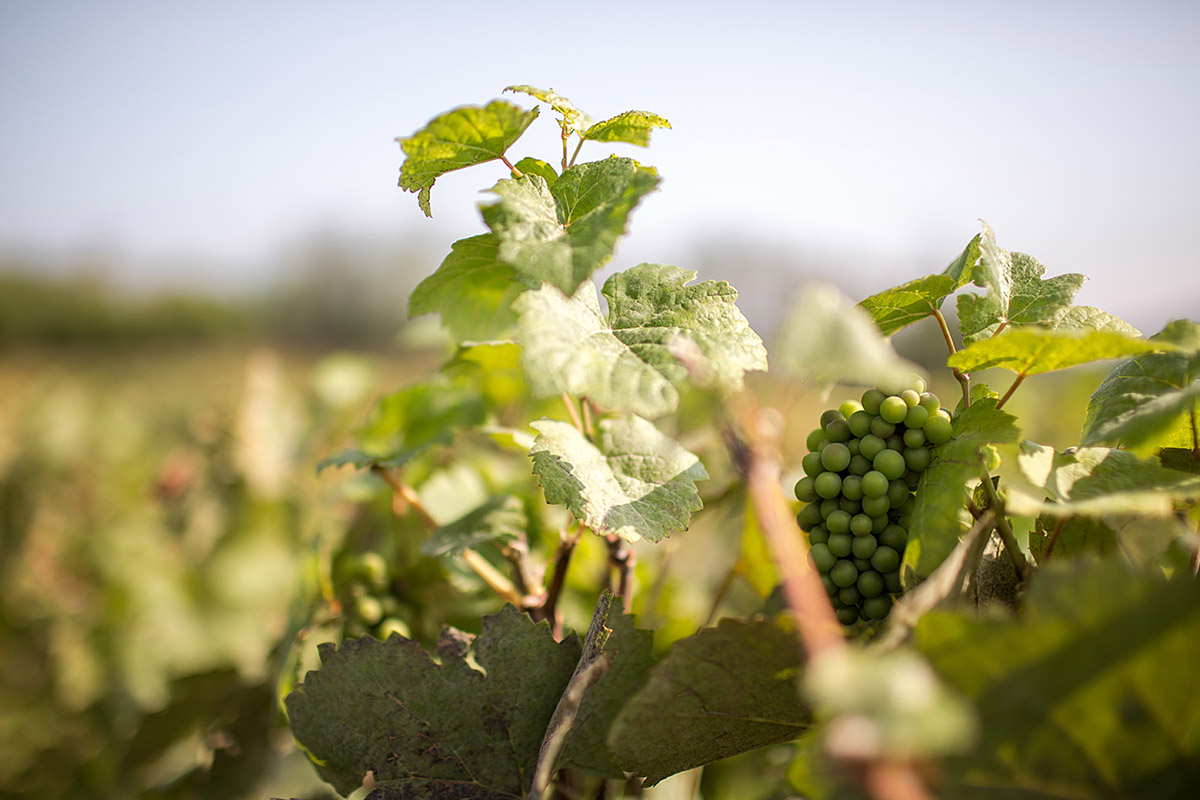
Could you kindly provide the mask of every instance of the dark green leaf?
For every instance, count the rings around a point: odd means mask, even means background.
[[[670,123],[663,117],[643,111],[627,111],[609,119],[594,124],[583,131],[582,136],[585,140],[605,142],[619,142],[648,147],[651,131],[655,128],[671,128]]]
[[[996,408],[996,398],[985,397],[975,400],[968,408],[955,415],[953,439],[935,448],[932,463],[923,474],[916,493],[902,568],[906,585],[911,585],[914,579],[928,576],[954,548],[962,534],[968,529],[970,516],[965,510],[969,483],[978,480],[991,445],[1016,442],[1020,434],[1014,416]]]
[[[616,534],[631,542],[643,538],[656,543],[674,531],[687,529],[691,513],[703,507],[694,481],[707,479],[707,473],[698,459],[641,417],[627,416],[600,420],[594,445],[571,425],[553,420],[540,420],[531,424],[539,433],[531,452],[534,472],[540,476],[547,502],[566,505],[578,520],[599,535]]]
[[[622,769],[645,777],[651,785],[673,774],[760,747],[798,738],[811,724],[811,713],[797,691],[800,661],[795,635],[778,622],[723,619],[716,628],[706,629],[675,644],[669,655],[653,668],[649,682],[620,710],[608,740]]]
[[[965,617],[939,612],[928,613],[917,627],[916,642],[942,676],[974,703],[979,714],[981,739],[974,754],[950,762],[944,796],[959,798],[1148,798],[1189,796],[1200,777],[1200,673],[1194,667],[1194,655],[1200,651],[1200,584],[1188,577],[1167,581],[1154,571],[1140,575],[1118,561],[1096,563],[1087,559],[1042,567],[1032,581],[1019,619]]]
[[[465,549],[477,547],[482,544],[495,541],[513,541],[524,535],[528,523],[522,502],[514,496],[506,495],[492,498],[483,505],[451,523],[438,527],[422,545],[420,551],[423,555],[436,556],[460,552]]]
[[[453,797],[468,800],[523,798],[530,785],[540,745],[549,720],[581,654],[576,637],[556,643],[545,621],[535,626],[526,615],[509,606],[498,614],[485,618],[482,634],[474,641],[475,660],[485,672],[474,669],[464,657],[443,650],[439,665],[414,642],[395,635],[384,643],[369,637],[320,646],[321,668],[311,673],[285,700],[293,733],[315,763],[319,773],[343,795],[357,789],[368,770],[377,782],[371,798]]]
[[[1039,327],[1011,328],[997,336],[978,341],[950,356],[946,363],[964,372],[971,372],[992,368],[1002,368],[1021,375],[1032,375],[1063,369],[1090,362],[1121,357],[1163,349],[1159,344],[1112,331],[1098,331],[1072,332],[1050,331]]]
[[[1044,515],[1038,519],[1037,529],[1029,535],[1029,550],[1039,564],[1044,564],[1049,558],[1060,559],[1074,558],[1088,553],[1105,554],[1114,550],[1117,543],[1117,532],[1102,520],[1083,517],[1060,518]]]
[[[500,199],[481,208],[486,224],[500,239],[499,258],[530,283],[549,282],[568,295],[611,257],[616,242],[625,231],[630,213],[645,195],[656,189],[660,180],[655,170],[641,166],[631,159],[613,157],[603,161],[580,164],[565,171],[551,187],[540,175],[526,175],[518,179],[500,181],[493,189]]]
[[[1116,367],[1092,396],[1083,428],[1082,440],[1085,445],[1120,444],[1142,452],[1148,452],[1164,447],[1194,448],[1194,415],[1200,401],[1200,324],[1186,320],[1178,320],[1170,323],[1149,341],[1174,345],[1177,350],[1139,355]]]
[[[513,301],[524,288],[516,279],[516,271],[499,260],[499,238],[490,233],[459,240],[453,244],[451,251],[435,272],[421,281],[413,291],[408,302],[409,317],[438,312],[444,324],[457,341],[500,339],[510,332],[517,316],[511,307]]]
[[[945,298],[957,288],[953,277],[943,274],[926,276],[876,294],[861,301],[859,305],[869,313],[883,336],[890,336],[905,327],[930,316],[939,309]]]
[[[398,138],[405,156],[398,185],[408,191],[420,192],[419,200],[423,211],[430,217],[429,191],[437,178],[448,172],[497,159],[519,138],[538,115],[538,109],[527,111],[507,101],[495,100],[485,106],[466,106],[455,109],[433,119],[423,128],[411,136]]]

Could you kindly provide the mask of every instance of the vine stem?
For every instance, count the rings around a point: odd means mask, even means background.
[[[949,354],[954,355],[957,351],[946,320],[939,309],[934,308],[933,314],[938,324],[948,348]],[[962,372],[956,368],[951,368],[955,378],[961,386],[963,397],[963,409],[970,406],[970,375]]]
[[[995,510],[995,527],[1000,536],[1006,551],[1020,579],[1024,580],[1028,577],[1030,568],[1028,562],[1018,547],[1014,533],[1004,511],[1004,505],[996,490],[991,477],[985,467],[982,471],[982,482],[989,499],[989,507]]]
[[[561,634],[561,623],[557,610],[557,603],[565,584],[565,580],[572,556],[581,534],[581,530],[572,535],[563,530],[560,534],[559,544],[556,551],[552,576],[543,601],[540,606],[530,613],[535,622],[544,619],[548,620],[556,636]]]
[[[998,409],[1002,408],[1027,376],[1025,373],[1019,373],[1016,378],[1005,393],[998,402],[996,408]]]
[[[524,177],[524,173],[512,164],[505,155],[500,155],[499,157],[502,162],[510,171],[514,178],[518,178]]]
[[[568,412],[572,423],[577,430],[586,437],[587,431],[573,402],[570,396],[565,391],[561,396],[562,401]]]
[[[574,165],[577,158],[582,148],[584,140],[581,135],[578,143],[574,152],[571,157],[570,162],[567,166],[569,168]]]

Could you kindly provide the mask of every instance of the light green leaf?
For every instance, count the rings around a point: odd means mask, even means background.
[[[1040,565],[1051,559],[1065,559],[1076,558],[1086,554],[1105,554],[1113,551],[1117,544],[1117,532],[1103,520],[1084,517],[1059,518],[1048,515],[1039,516],[1036,530],[1029,534],[1029,551]]]
[[[980,258],[972,271],[971,278],[975,285],[986,288],[995,302],[996,308],[1001,315],[1007,315],[1013,286],[1012,257],[1010,253],[996,244],[994,232],[986,222],[982,222],[983,230],[980,236],[979,248]]]
[[[532,449],[533,471],[540,476],[547,502],[566,505],[575,517],[599,535],[616,534],[631,542],[643,539],[658,542],[674,531],[687,529],[691,513],[703,507],[694,483],[709,477],[697,457],[657,430],[652,423],[636,415],[600,420],[594,445],[570,424],[546,419],[531,423],[539,434]]]
[[[1075,448],[1063,453],[1027,441],[1022,443],[1018,463],[1022,475],[1037,491],[1023,491],[1017,486],[1009,486],[1009,506],[1014,513],[1029,515],[1042,513],[1059,516],[1087,515],[1096,516],[1119,513],[1170,514],[1175,500],[1200,500],[1200,475],[1192,475],[1163,467],[1156,459],[1142,459],[1128,451],[1106,448]]]
[[[528,791],[543,734],[581,653],[576,636],[556,643],[546,622],[534,625],[526,615],[507,605],[499,614],[484,618],[483,632],[474,640],[474,659],[484,671],[473,668],[462,654],[443,649],[438,664],[414,642],[394,634],[385,642],[368,637],[320,646],[321,664],[285,700],[293,734],[313,760],[320,775],[345,796],[359,787],[366,772],[372,771],[376,785],[369,798],[380,799],[451,796],[468,800],[520,799]]]
[[[803,291],[791,307],[780,329],[774,350],[777,364],[797,376],[812,379],[822,385],[841,383],[872,385],[887,381],[904,380],[921,369],[898,356],[889,342],[881,336],[870,315],[832,285],[816,284]]]
[[[1085,560],[1042,566],[1031,582],[1017,620],[931,612],[917,625],[916,643],[942,677],[972,702],[978,712],[980,737],[976,749],[962,758],[946,760],[942,796],[967,800],[1013,798],[1157,798],[1189,796],[1200,777],[1200,673],[1194,667],[1194,654],[1200,651],[1200,584],[1186,576],[1166,582],[1156,570],[1140,574],[1118,561],[1096,562]]]
[[[1082,440],[1085,445],[1120,444],[1144,454],[1165,447],[1194,447],[1194,414],[1200,402],[1200,324],[1186,320],[1177,320],[1170,323],[1149,341],[1175,345],[1179,350],[1139,355],[1115,368],[1092,396],[1083,428]]]
[[[1071,305],[1060,310],[1046,326],[1052,330],[1068,331],[1073,330],[1100,330],[1120,333],[1130,337],[1141,337],[1141,332],[1122,319],[1095,307]]]
[[[960,255],[946,267],[942,274],[954,279],[954,290],[959,289],[972,281],[975,268],[980,258],[983,234],[977,234],[968,244]]]
[[[870,296],[858,304],[871,315],[882,335],[889,336],[910,325],[934,314],[940,307],[945,298],[956,290],[955,277],[943,274],[926,276]]]
[[[678,402],[678,393],[664,374],[643,359],[615,335],[601,313],[594,285],[588,280],[571,299],[566,298],[556,287],[545,285],[539,290],[525,292],[514,305],[519,315],[516,337],[522,348],[522,360],[531,389],[536,396],[547,397],[565,393],[590,399],[604,409],[625,409],[650,418],[673,412]]]
[[[762,342],[736,305],[737,293],[727,282],[710,280],[687,286],[697,273],[674,266],[644,263],[609,277],[602,291],[608,303],[608,323],[614,335],[637,355],[677,385],[687,381],[689,372],[698,383],[728,394],[742,389],[745,370],[767,370],[767,354]],[[679,353],[690,354],[693,359],[685,366],[680,360]]]
[[[777,621],[722,619],[716,628],[708,628],[675,643],[669,654],[652,670],[650,680],[619,712],[608,741],[622,769],[645,778],[650,786],[673,774],[771,744],[789,741],[800,736],[811,725],[812,713],[797,692],[800,658],[794,634]]]
[[[527,85],[513,85],[505,88],[503,92],[517,92],[529,95],[550,105],[554,111],[559,113],[562,120],[561,124],[568,134],[580,132],[591,126],[593,121],[589,116],[580,110],[568,99],[551,90],[546,90]]]
[[[631,159],[613,157],[603,161],[580,164],[565,171],[551,187],[540,175],[526,175],[519,179],[499,181],[493,189],[500,199],[481,208],[485,221],[500,240],[499,258],[534,286],[547,281],[569,295],[610,258],[617,241],[625,231],[630,213],[645,195],[656,189],[660,180],[655,170],[641,166]]]
[[[504,542],[518,540],[524,533],[528,522],[521,500],[509,494],[490,498],[486,503],[453,522],[436,528],[420,548],[421,555],[438,556],[460,552],[465,549],[475,548],[482,544],[497,541]]]
[[[513,341],[470,342],[460,346],[452,358],[443,368],[443,372],[458,384],[475,388],[488,408],[495,409],[518,403],[527,398],[528,392],[524,370],[520,363],[521,348]]]
[[[537,175],[543,178],[546,182],[548,187],[552,187],[557,180],[558,174],[552,165],[542,160],[531,157],[524,157],[514,165],[519,171],[526,174]]]
[[[1164,349],[1161,344],[1110,331],[1063,332],[1046,330],[1038,327],[1012,328],[997,336],[976,342],[950,356],[946,363],[964,372],[971,372],[992,368],[1002,368],[1021,375],[1033,375],[1067,368],[1095,361],[1122,357]]]
[[[440,313],[443,324],[458,341],[504,338],[517,318],[511,308],[512,302],[524,288],[516,279],[516,271],[499,260],[499,238],[490,233],[459,240],[452,245],[451,253],[445,258],[437,270],[419,283],[409,298],[408,315],[413,317],[428,313]]]
[[[935,448],[932,463],[923,473],[914,498],[914,507],[909,528],[909,538],[904,554],[902,569],[905,585],[911,585],[915,579],[928,576],[956,546],[961,535],[968,529],[970,516],[965,510],[969,484],[978,480],[992,445],[1016,442],[1020,434],[1014,416],[996,408],[997,400],[991,396],[976,399],[953,419],[953,439]]]
[[[1045,268],[1034,257],[1021,253],[1012,253],[1010,257],[1011,284],[1007,310],[1000,313],[994,294],[990,293],[986,296],[964,295],[959,298],[959,320],[963,341],[968,344],[993,336],[1002,324],[1015,326],[1036,325],[1052,325],[1068,307],[1086,279],[1082,274],[1072,273],[1043,279]]]
[[[364,469],[368,467],[397,468],[402,466],[418,454],[422,449],[394,452],[384,456],[371,454],[359,449],[343,449],[335,452],[321,459],[317,464],[315,469],[318,475],[328,468],[337,468],[345,466],[352,466],[357,469]]]
[[[419,200],[423,211],[429,216],[429,191],[437,178],[448,172],[498,159],[519,138],[538,115],[537,108],[527,111],[507,101],[495,100],[485,106],[462,106],[437,117],[411,136],[397,138],[405,155],[399,178],[399,188],[420,193]]]
[[[594,124],[583,131],[582,138],[591,141],[627,143],[642,146],[648,146],[651,132],[655,128],[671,128],[670,123],[663,117],[643,111],[627,111],[609,119]]]

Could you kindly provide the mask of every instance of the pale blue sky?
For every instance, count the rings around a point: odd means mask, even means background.
[[[5,0],[0,1],[0,248],[63,254],[102,245],[151,271],[189,268],[225,284],[261,269],[282,248],[324,229],[368,237],[419,232],[445,242],[478,231],[478,190],[504,174],[497,164],[445,177],[433,190],[433,223],[394,185],[401,156],[393,137],[413,132],[434,114],[461,103],[485,103],[511,82],[554,87],[598,119],[634,107],[669,117],[674,130],[657,132],[649,149],[618,149],[659,168],[665,183],[637,212],[617,267],[649,259],[687,266],[699,236],[760,240],[772,248],[853,257],[865,290],[875,290],[944,266],[987,219],[1003,247],[1033,253],[1054,273],[1078,270],[1093,278],[1079,298],[1151,326],[1172,315],[1200,316],[1200,259],[1190,239],[1200,212],[1200,4],[1188,2],[610,2],[600,3],[210,2]],[[546,118],[516,153],[553,154],[553,129]]]

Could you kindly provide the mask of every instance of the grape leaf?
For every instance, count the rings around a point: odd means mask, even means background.
[[[1017,326],[1050,324],[1069,306],[1086,279],[1082,274],[1070,273],[1043,280],[1045,269],[1034,257],[1021,253],[1011,253],[1009,265],[1011,285],[1007,309],[1002,311],[994,294],[989,292],[986,296],[968,295],[959,296],[958,307],[959,324],[964,343],[968,344],[993,336],[1002,324]]]
[[[745,370],[767,370],[767,354],[762,342],[736,305],[737,293],[727,282],[709,280],[693,285],[686,285],[697,276],[695,272],[668,265],[644,263],[613,275],[606,281],[602,291],[609,308],[608,323],[614,334],[638,356],[676,384],[684,383],[690,371],[703,384],[728,395],[741,389]],[[697,355],[686,368],[675,355],[687,346]]]
[[[421,281],[414,289],[408,300],[409,318],[429,313],[439,312],[443,324],[457,341],[498,339],[507,335],[517,316],[511,308],[512,302],[524,287],[515,280],[517,272],[499,260],[499,239],[495,234],[487,233],[459,240],[452,245],[451,252],[442,262],[436,271]]]
[[[957,258],[946,267],[942,274],[954,279],[954,291],[971,282],[975,267],[980,258],[983,235],[978,233],[968,244]]]
[[[500,239],[499,259],[510,266],[524,279],[534,285],[546,280],[568,295],[611,257],[616,242],[625,231],[630,213],[645,195],[655,190],[660,181],[656,171],[639,165],[631,159],[612,157],[603,161],[581,164],[564,171],[551,187],[540,175],[526,175],[518,179],[500,180],[492,190],[500,199],[481,208],[486,224]]]
[[[449,443],[455,431],[480,425],[486,418],[486,410],[476,389],[459,383],[444,375],[439,374],[380,398],[370,413],[367,422],[359,433],[363,449],[368,452],[388,453],[407,450],[417,450],[436,443]]]
[[[439,665],[414,642],[394,634],[385,643],[369,637],[320,646],[321,664],[285,700],[293,734],[312,759],[322,777],[344,795],[358,788],[368,770],[376,781],[369,800],[389,800],[412,797],[453,797],[465,800],[506,800],[526,796],[544,732],[582,651],[576,636],[557,643],[545,621],[536,625],[510,605],[500,612],[484,618],[483,631],[473,642],[475,660],[485,672],[474,669],[463,655],[443,649]]]
[[[1057,518],[1049,515],[1039,516],[1037,529],[1029,534],[1029,550],[1040,565],[1051,558],[1058,559],[1073,558],[1088,553],[1108,553],[1114,550],[1117,544],[1117,532],[1103,520],[1084,517]]]
[[[429,201],[430,190],[436,179],[445,173],[501,158],[509,147],[519,138],[538,115],[538,108],[527,111],[507,101],[495,100],[484,106],[463,106],[436,117],[411,136],[397,138],[405,155],[398,184],[403,190],[419,192],[419,204],[426,216],[431,216]]]
[[[510,92],[527,94],[550,105],[552,109],[560,114],[562,119],[561,125],[568,134],[579,132],[591,126],[593,121],[590,117],[579,109],[568,99],[551,90],[546,90],[528,85],[512,85],[505,88],[503,92]]]
[[[971,372],[992,368],[1002,368],[1024,376],[1059,370],[1094,361],[1123,357],[1163,349],[1163,344],[1141,339],[1133,338],[1121,333],[1097,330],[1081,332],[1050,331],[1037,327],[1011,328],[997,336],[975,342],[947,358],[947,364],[964,372]]]
[[[1175,500],[1200,500],[1200,475],[1192,475],[1163,467],[1156,459],[1142,459],[1128,451],[1099,447],[1073,448],[1065,453],[1055,453],[1055,449],[1023,441],[1017,463],[1022,475],[1037,491],[1024,491],[1018,486],[1009,486],[1009,507],[1017,514],[1043,513],[1061,516],[1083,515],[1098,516],[1114,513],[1169,514]],[[1042,496],[1048,496],[1050,502],[1042,500]]]
[[[1140,331],[1122,319],[1095,307],[1072,305],[1059,310],[1046,326],[1052,330],[1099,330],[1116,332],[1132,337],[1141,337]]]
[[[1089,404],[1083,428],[1082,441],[1084,445],[1121,444],[1144,454],[1162,447],[1194,447],[1194,415],[1200,401],[1200,324],[1186,320],[1175,320],[1149,340],[1173,344],[1179,350],[1139,355],[1116,367],[1094,393]]]
[[[709,477],[696,457],[637,415],[600,420],[594,444],[568,423],[545,419],[531,423],[539,434],[531,451],[534,473],[540,476],[547,502],[566,505],[578,520],[599,535],[616,534],[631,542],[641,539],[658,542],[674,531],[687,529],[691,513],[703,507],[694,482]]]
[[[944,299],[956,290],[955,277],[944,274],[926,276],[876,294],[861,301],[859,305],[869,313],[883,336],[890,336],[901,329],[932,315],[939,309]]]
[[[503,407],[519,402],[528,395],[523,368],[520,363],[520,347],[513,341],[468,342],[460,346],[443,368],[444,373],[459,384],[474,387],[489,408]]]
[[[786,370],[800,377],[809,377],[821,384],[846,383],[868,385],[897,380],[904,380],[921,369],[898,356],[889,342],[882,337],[867,311],[855,304],[835,287],[817,283],[802,292],[792,306],[779,331],[775,348],[776,362]]]
[[[520,345],[528,383],[535,396],[546,397],[565,393],[588,398],[604,409],[624,409],[651,418],[670,413],[678,404],[678,393],[666,376],[619,339],[609,327],[601,312],[594,285],[588,280],[571,299],[552,286],[544,285],[540,290],[525,292],[514,305],[519,315],[516,336]]]
[[[627,143],[642,146],[648,146],[651,132],[655,128],[671,128],[670,123],[663,117],[643,111],[627,111],[609,119],[593,124],[581,133],[582,138],[591,141]]]
[[[514,541],[524,535],[528,521],[520,499],[509,494],[490,498],[486,503],[453,522],[437,527],[420,548],[420,554],[430,556],[439,556],[477,547],[482,544],[495,541]]]
[[[1048,798],[1185,797],[1200,779],[1200,674],[1194,668],[1194,654],[1200,651],[1200,585],[1188,576],[1168,581],[1153,572],[1140,573],[1115,560],[1098,562],[1086,560],[1044,565],[1032,581],[1017,620],[929,612],[917,626],[915,642],[945,680],[974,703],[979,716],[980,739],[974,753],[944,762],[948,772],[943,795],[957,798]]]
[[[988,335],[980,332],[989,327],[993,330],[1008,319],[1010,301],[1013,289],[1013,257],[1008,251],[996,245],[994,233],[988,224],[983,222],[983,231],[980,236],[978,245],[979,259],[971,268],[969,279],[975,284],[988,290],[984,295],[963,294],[958,297],[958,313],[960,330],[964,343],[970,343]]]
[[[795,635],[776,621],[728,619],[675,643],[669,654],[652,669],[649,682],[619,711],[608,740],[622,769],[645,777],[650,786],[673,774],[766,745],[789,741],[800,736],[811,725],[811,712],[797,691],[800,661]]]
[[[558,174],[552,165],[542,160],[531,157],[526,157],[514,164],[521,173],[537,175],[543,178],[546,182],[548,187],[552,187],[557,180]]]
[[[951,552],[968,526],[964,518],[968,483],[979,478],[990,446],[1015,442],[1019,436],[1014,417],[998,407],[995,397],[979,397],[954,417],[952,440],[935,447],[931,464],[923,473],[916,492],[902,567],[904,585],[911,585],[915,579],[928,576]]]

